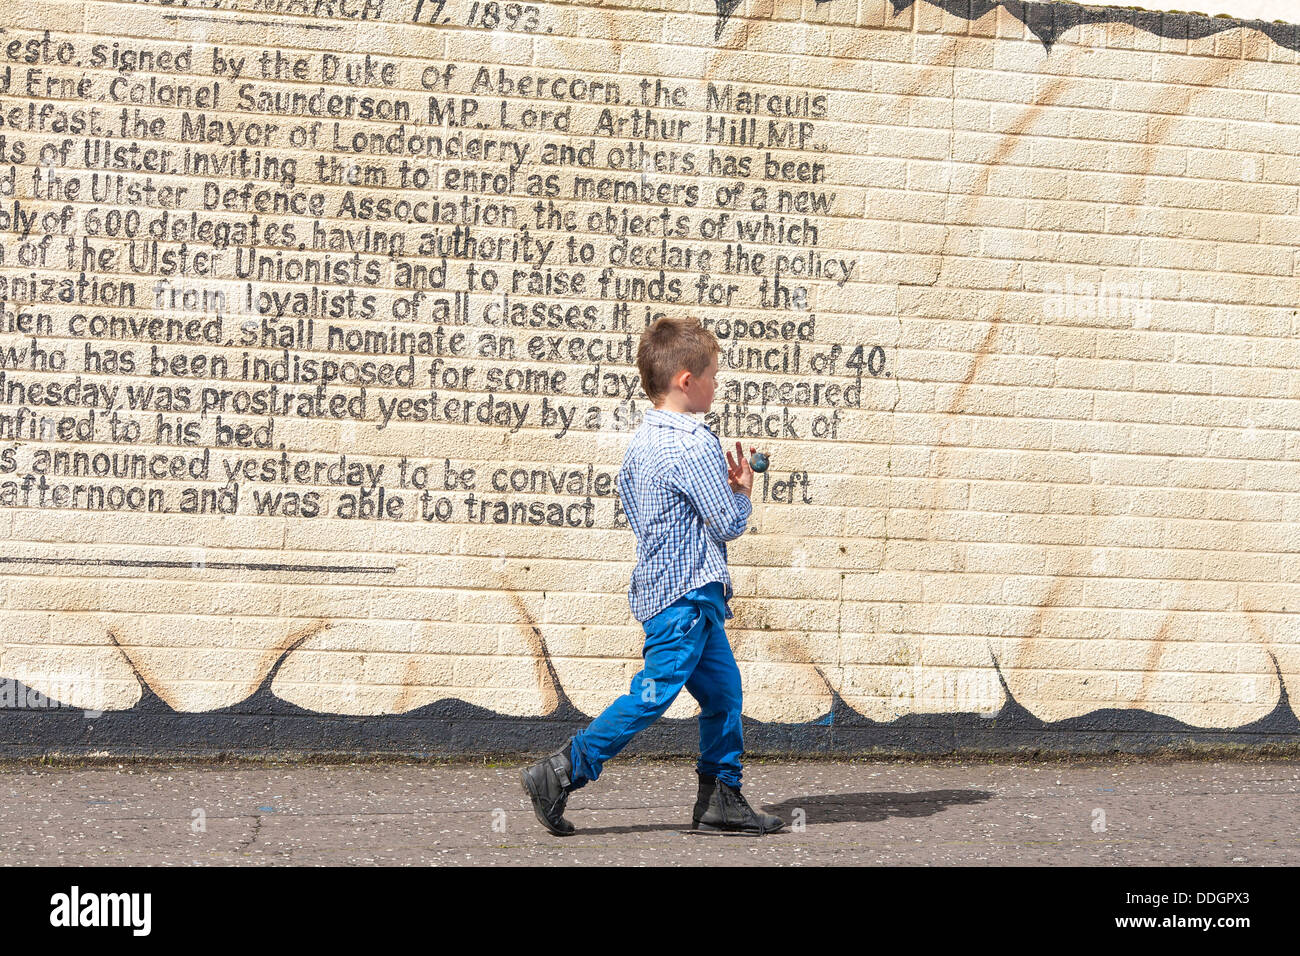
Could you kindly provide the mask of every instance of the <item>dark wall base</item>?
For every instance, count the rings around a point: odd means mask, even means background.
[[[552,752],[591,720],[571,704],[547,662],[560,702],[550,715],[523,718],[500,714],[456,700],[442,700],[403,714],[364,716],[320,714],[275,697],[270,686],[289,648],[252,696],[231,707],[200,713],[177,713],[140,680],[143,695],[133,708],[88,718],[84,711],[52,702],[50,707],[0,708],[0,758],[103,754],[141,757],[304,754],[433,757],[487,754]],[[832,691],[832,710],[818,720],[800,724],[743,721],[747,755],[768,754],[1088,754],[1220,749],[1300,752],[1300,727],[1275,659],[1281,694],[1273,711],[1253,723],[1230,729],[1196,727],[1143,709],[1103,709],[1057,722],[1043,722],[1015,701],[995,659],[994,663],[1007,700],[992,718],[975,713],[911,714],[883,723],[861,716]],[[698,752],[698,725],[694,719],[662,719],[642,732],[624,752],[630,754],[689,754]],[[18,700],[29,698],[24,687]]]

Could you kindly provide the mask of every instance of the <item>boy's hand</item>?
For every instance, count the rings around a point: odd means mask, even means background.
[[[743,452],[741,442],[737,440],[735,454],[738,461],[733,460],[731,451],[726,453],[729,470],[728,481],[732,491],[751,497],[754,473],[748,459]],[[751,446],[751,453],[756,450]]]

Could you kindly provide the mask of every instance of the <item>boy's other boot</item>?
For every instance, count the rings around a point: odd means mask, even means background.
[[[749,805],[738,788],[697,771],[699,785],[691,829],[703,832],[739,832],[760,834],[778,832],[784,828],[784,822],[776,816],[756,812]]]
[[[570,755],[571,739],[557,752],[544,758],[521,772],[522,785],[532,802],[535,813],[540,822],[554,835],[565,836],[573,834],[576,828],[563,817],[568,796],[575,788],[572,781],[572,767]]]

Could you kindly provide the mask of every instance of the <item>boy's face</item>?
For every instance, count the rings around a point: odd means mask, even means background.
[[[685,396],[690,413],[708,412],[711,406],[716,388],[716,376],[718,368],[717,356],[713,355],[709,365],[700,376],[687,374],[685,369],[678,376],[677,381]]]

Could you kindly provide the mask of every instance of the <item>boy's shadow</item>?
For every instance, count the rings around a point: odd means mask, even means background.
[[[891,817],[912,818],[928,816],[940,812],[950,806],[982,803],[995,796],[992,791],[968,789],[947,789],[915,792],[876,792],[818,795],[790,799],[778,804],[764,806],[765,810],[789,820],[798,809],[804,811],[807,825],[841,823],[880,822]]]
[[[761,810],[781,816],[788,826],[779,836],[789,832],[796,811],[802,811],[804,825],[811,826],[842,823],[881,822],[891,817],[910,818],[924,817],[940,812],[950,806],[982,803],[995,796],[992,791],[969,789],[947,789],[915,792],[872,792],[817,795],[792,798],[776,804],[762,804]],[[579,827],[579,835],[686,831],[690,824],[690,809],[686,807],[684,821],[681,825],[663,824],[648,824],[614,827]]]

